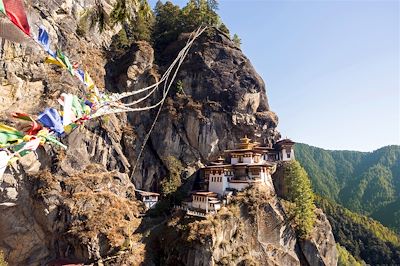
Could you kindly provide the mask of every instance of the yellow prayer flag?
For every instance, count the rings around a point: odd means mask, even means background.
[[[63,68],[67,68],[66,65],[54,58],[49,56],[49,58],[48,56],[45,60],[45,63],[57,65]]]

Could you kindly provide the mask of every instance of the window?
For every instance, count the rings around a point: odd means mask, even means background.
[[[292,154],[288,153],[287,154],[287,158],[290,158],[290,155]]]

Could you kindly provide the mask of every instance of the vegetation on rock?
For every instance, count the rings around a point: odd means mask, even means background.
[[[363,263],[354,258],[346,249],[338,244],[336,245],[338,252],[338,266],[362,266],[363,264]]]
[[[230,34],[226,27],[221,21],[220,17],[216,12],[218,5],[217,1],[213,0],[190,0],[185,7],[181,8],[169,1],[163,4],[161,1],[158,1],[155,8],[155,24],[152,38],[155,46],[156,51],[161,51],[169,44],[176,40],[181,33],[191,32],[200,26],[210,26],[219,28],[222,31],[228,34]]]
[[[139,213],[143,211],[143,207],[140,202],[135,199],[134,189],[133,185],[128,186],[123,183],[128,181],[127,175],[125,179],[116,172],[109,172],[100,165],[90,165],[84,170],[66,178],[52,174],[46,171],[33,177],[31,181],[35,184],[36,198],[51,198],[59,209],[59,216],[68,221],[60,231],[63,232],[62,237],[63,241],[74,243],[76,242],[80,245],[92,245],[101,240],[102,249],[100,254],[102,257],[116,254],[121,251],[129,251],[130,258],[125,258],[129,260],[136,257],[138,263],[143,256],[144,248],[142,244],[139,244],[141,236],[135,232],[140,223]],[[131,250],[135,242],[135,250]]]
[[[5,260],[3,252],[0,250],[0,266],[7,266],[8,265],[6,261]]]
[[[178,190],[182,183],[181,180],[181,173],[184,169],[182,164],[179,160],[172,156],[168,156],[165,160],[164,164],[165,163],[169,173],[168,177],[161,181],[161,187],[162,195],[165,196],[169,196]]]
[[[362,214],[371,216],[384,224],[399,232],[400,228],[400,146],[387,146],[370,153],[366,152],[348,151],[331,151],[318,148],[303,144],[296,144],[296,158],[304,167],[310,176],[313,186],[315,192],[336,202],[352,210]]]
[[[314,212],[315,208],[314,201],[314,195],[311,187],[311,183],[306,172],[302,167],[298,161],[292,161],[281,165],[284,169],[284,175],[288,193],[286,198],[294,204],[289,204],[289,214],[292,218],[295,225],[296,230],[301,238],[307,238],[313,229],[316,217]]]
[[[147,0],[141,0],[141,3],[137,12],[136,18],[125,28],[129,33],[130,38],[135,41],[151,41],[151,36],[155,21],[154,13],[152,12],[151,8],[147,2]]]
[[[241,38],[239,38],[239,36],[235,33],[233,36],[232,40],[236,45],[236,46],[240,48],[241,44]]]

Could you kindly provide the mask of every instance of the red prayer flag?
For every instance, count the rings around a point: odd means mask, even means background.
[[[26,14],[24,9],[23,0],[3,0],[3,2],[7,15],[12,22],[17,26],[25,33],[30,36],[30,27],[27,20]]]

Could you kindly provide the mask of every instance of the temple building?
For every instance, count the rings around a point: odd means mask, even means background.
[[[217,211],[221,206],[223,200],[236,191],[241,191],[254,184],[260,184],[269,186],[273,186],[271,176],[276,170],[277,162],[282,161],[286,161],[294,159],[294,150],[293,148],[294,142],[288,139],[280,140],[272,147],[264,147],[256,142],[251,142],[251,138],[243,137],[234,149],[225,151],[226,158],[220,157],[214,162],[202,169],[204,174],[203,191],[199,191],[193,192],[191,202],[186,203],[186,207],[205,211],[206,213],[210,211]]]
[[[152,192],[143,191],[137,190],[140,199],[144,204],[147,210],[153,208],[154,208],[158,201],[158,198],[160,194]]]

